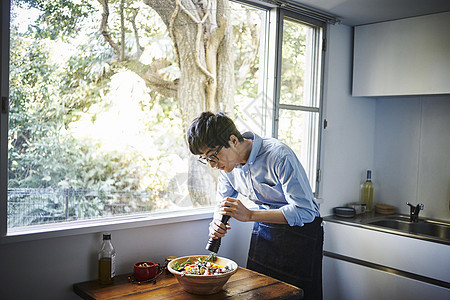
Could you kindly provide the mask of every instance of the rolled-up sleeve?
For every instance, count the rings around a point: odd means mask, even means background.
[[[312,222],[317,215],[317,210],[315,202],[313,200],[313,195],[305,172],[297,165],[296,158],[288,153],[280,157],[276,166],[276,171],[278,174],[280,183],[281,183],[285,198],[288,204],[285,205],[280,208],[290,226],[302,226],[306,223]]]
[[[225,177],[224,172],[219,172],[218,184],[218,188],[217,193],[218,191],[218,196],[222,199],[227,197],[236,198],[238,195],[238,193],[233,187],[226,176]]]
[[[220,171],[218,189],[218,194],[222,199],[226,197],[236,198],[240,195],[247,198],[260,206],[261,209],[280,209],[284,216],[290,226],[302,226],[306,223],[312,222],[315,217],[320,217],[319,207],[315,200],[305,171],[303,167],[292,149],[280,141],[272,138],[268,138],[262,139],[258,136],[249,132],[245,137],[254,139],[251,153],[246,163],[241,165],[236,165],[234,169],[228,173]]]

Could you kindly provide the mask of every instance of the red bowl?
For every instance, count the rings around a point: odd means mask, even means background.
[[[147,261],[142,261],[144,262],[139,262],[134,264],[133,273],[134,278],[139,281],[145,281],[150,280],[156,277],[161,270],[161,266],[159,264]]]

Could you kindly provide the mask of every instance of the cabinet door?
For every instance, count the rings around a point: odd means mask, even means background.
[[[355,27],[352,96],[378,96],[440,94],[450,93],[450,35],[447,30],[450,26],[450,12],[436,14]]]
[[[324,300],[361,300],[398,299],[421,300],[426,299],[441,300],[446,300],[450,299],[450,290],[445,288],[386,272],[333,258],[325,256],[323,263],[323,290]]]

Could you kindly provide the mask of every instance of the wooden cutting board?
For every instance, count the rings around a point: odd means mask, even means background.
[[[128,275],[120,275],[115,278],[112,285],[103,286],[96,280],[74,284],[73,289],[76,294],[84,299],[123,299],[130,300],[134,299],[171,300],[219,300],[224,299],[228,300],[257,299],[274,299],[293,300],[302,299],[304,294],[302,289],[262,274],[240,267],[224,286],[223,290],[215,294],[209,295],[195,295],[185,292],[172,274],[162,273],[155,283],[147,283],[139,284],[131,283],[127,278]]]
[[[390,214],[395,214],[397,208],[391,205],[385,204],[375,204],[375,212],[377,213],[389,215]]]

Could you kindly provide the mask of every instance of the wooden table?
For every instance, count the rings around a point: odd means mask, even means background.
[[[103,286],[96,280],[74,284],[73,289],[75,293],[84,299],[159,299],[163,300],[172,299],[264,299],[303,299],[303,290],[294,286],[250,270],[240,267],[237,272],[233,275],[225,285],[223,290],[218,293],[210,295],[196,295],[190,294],[184,291],[173,275],[164,273],[157,278],[156,283],[151,282],[138,284],[129,281],[129,275],[120,275],[115,278],[114,284],[107,286]]]

